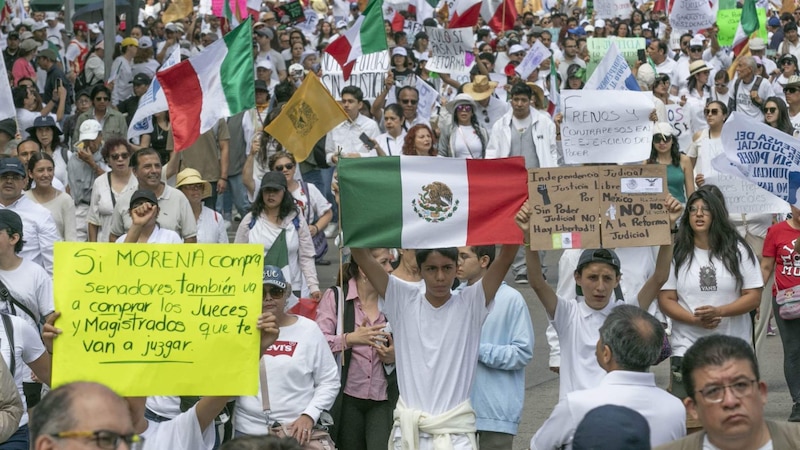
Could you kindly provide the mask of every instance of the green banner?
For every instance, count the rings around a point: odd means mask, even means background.
[[[719,28],[718,38],[720,46],[731,46],[736,33],[737,28],[741,19],[742,9],[719,9],[717,16],[717,24]],[[766,27],[767,22],[765,9],[761,8],[756,8],[759,22],[758,36],[767,41],[768,37]]]
[[[589,78],[610,47],[611,39],[607,38],[590,38],[586,40],[590,58],[587,67],[586,79]],[[646,48],[645,38],[613,38],[620,52],[631,67],[634,66],[638,58],[637,50]]]

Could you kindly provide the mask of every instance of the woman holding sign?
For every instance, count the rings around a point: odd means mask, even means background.
[[[729,219],[722,201],[707,189],[699,189],[689,196],[687,212],[681,219],[675,239],[673,260],[669,280],[664,284],[658,297],[658,303],[662,312],[673,320],[673,325],[670,340],[673,351],[671,359],[671,392],[680,399],[687,396],[680,379],[683,354],[701,337],[715,333],[738,337],[752,343],[752,323],[749,313],[759,305],[763,283],[755,253],[740,235]]]

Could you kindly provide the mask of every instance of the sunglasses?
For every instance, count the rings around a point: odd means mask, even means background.
[[[768,107],[764,108],[765,112],[768,113],[773,114],[777,112],[778,108],[776,107]]]
[[[487,110],[483,110],[484,118],[484,122],[488,124],[489,122],[490,124],[490,119]]]
[[[699,52],[703,50],[703,48],[701,47],[690,47],[690,52]]]
[[[793,88],[786,88],[784,89],[784,93],[793,94],[797,92],[798,92],[799,89],[797,88],[791,87]]]
[[[119,153],[117,154],[113,154],[109,155],[109,158],[113,160],[123,160],[129,158],[129,153]]]
[[[785,60],[780,63],[783,65],[794,65],[795,63],[794,61],[790,60]]]
[[[654,143],[658,144],[659,143],[667,143],[672,141],[672,136],[661,135],[657,135],[655,136],[654,137]]]
[[[180,188],[190,191],[199,191],[203,190],[205,186],[202,184],[188,184],[190,185],[185,185]]]
[[[470,105],[459,105],[455,108],[457,112],[472,112],[472,106]]]
[[[295,164],[293,163],[288,163],[284,165],[277,165],[274,167],[275,171],[291,170],[295,167]]]
[[[717,115],[720,111],[720,110],[716,108],[711,108],[713,109],[704,109],[704,115],[708,116],[709,115]]]
[[[418,103],[418,100],[408,99],[404,99],[400,101],[404,104],[409,104],[414,105]]]
[[[267,291],[269,294],[271,298],[275,299],[279,298],[283,298],[285,291],[286,290],[275,286],[270,286],[268,290]]]
[[[93,99],[96,101],[100,101],[105,102],[109,101],[110,98],[108,97],[97,97]]]

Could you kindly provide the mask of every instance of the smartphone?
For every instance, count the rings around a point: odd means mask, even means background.
[[[639,49],[637,50],[638,60],[643,64],[647,62],[646,58],[646,54],[645,49]]]
[[[362,132],[359,138],[366,147],[370,149],[374,149],[375,146],[373,142],[366,134]]]

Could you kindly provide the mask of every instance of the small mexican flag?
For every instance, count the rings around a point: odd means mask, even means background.
[[[329,53],[342,67],[344,81],[348,80],[354,66],[356,59],[362,55],[379,52],[388,49],[384,25],[382,7],[382,0],[371,0],[356,21],[344,34],[332,42],[326,47],[325,52]]]
[[[166,70],[157,72],[157,78],[162,88],[168,104],[173,131],[175,151],[180,151],[192,145],[201,134],[213,128],[218,121],[255,106],[252,41],[251,34],[251,21],[249,17],[245,22],[205,49],[201,53]]]
[[[283,273],[286,280],[291,280],[289,265],[288,248],[286,240],[286,231],[284,228],[276,238],[269,250],[268,249],[264,259],[264,266],[272,265],[280,268]],[[301,287],[292,287],[298,289]]]
[[[735,56],[737,56],[744,51],[747,46],[751,35],[759,29],[759,22],[757,14],[755,0],[745,0],[743,6],[741,18],[734,37],[733,44],[733,51]]]
[[[341,219],[345,245],[360,248],[382,247],[401,248],[434,248],[511,243],[521,243],[523,236],[513,219],[527,197],[527,171],[522,157],[485,160],[406,156],[404,157],[342,158],[339,163],[339,173],[341,201]]]

